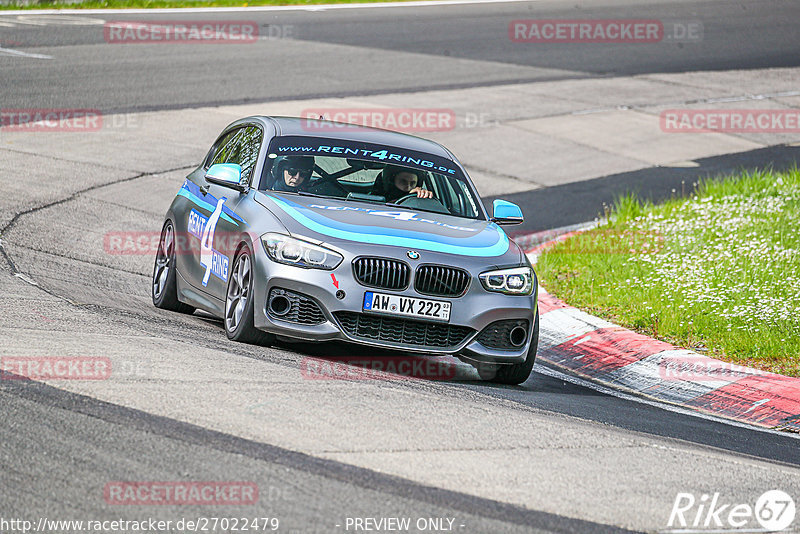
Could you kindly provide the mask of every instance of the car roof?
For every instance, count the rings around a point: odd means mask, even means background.
[[[306,118],[275,116],[258,116],[257,118],[271,122],[276,126],[276,136],[293,136],[316,137],[377,144],[402,148],[435,155],[455,161],[453,154],[443,146],[433,141],[402,133],[359,125],[358,128],[342,128],[343,123]],[[309,131],[308,120],[320,125],[330,125],[330,130],[321,128],[319,132]]]

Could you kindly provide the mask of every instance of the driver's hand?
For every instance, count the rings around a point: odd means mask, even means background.
[[[420,198],[433,198],[433,192],[419,187],[416,187],[410,191],[409,190],[409,194],[412,194],[416,193],[419,199]]]

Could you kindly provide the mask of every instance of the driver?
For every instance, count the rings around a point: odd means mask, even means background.
[[[275,164],[273,171],[275,179],[271,189],[277,191],[296,192],[301,190],[308,182],[313,172],[315,160],[313,156],[287,156]]]
[[[387,164],[382,173],[384,185],[384,195],[388,203],[393,202],[405,196],[412,194],[416,194],[418,198],[433,198],[433,192],[423,188],[418,185],[422,183],[423,177],[422,171]]]

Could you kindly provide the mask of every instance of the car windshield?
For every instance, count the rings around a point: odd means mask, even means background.
[[[407,151],[370,146],[361,143],[350,148],[331,145],[342,142],[328,140],[326,144],[314,144],[313,149],[300,151],[302,155],[295,155],[293,150],[286,156],[287,140],[279,137],[269,148],[268,161],[260,189],[378,204],[474,219],[481,217],[477,199],[458,168],[451,161],[424,154],[420,155]],[[330,152],[339,148],[343,149],[335,154]],[[290,148],[299,148],[288,142]]]

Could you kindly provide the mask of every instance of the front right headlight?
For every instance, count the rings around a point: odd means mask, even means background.
[[[513,295],[528,295],[532,294],[534,277],[532,268],[527,267],[520,267],[486,272],[479,275],[479,278],[484,288],[488,291],[496,292]]]
[[[331,270],[337,267],[343,260],[343,256],[337,252],[317,245],[282,234],[268,233],[260,237],[268,256],[274,261],[299,267]]]

